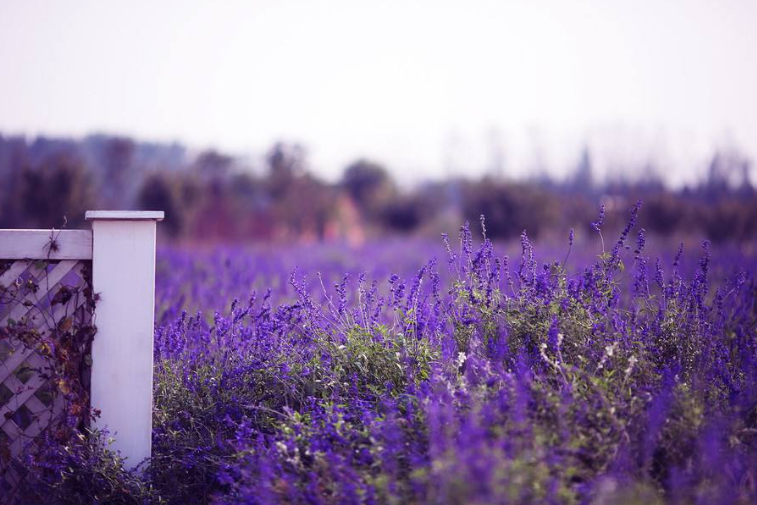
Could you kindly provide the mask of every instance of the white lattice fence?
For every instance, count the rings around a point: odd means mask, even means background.
[[[74,386],[62,380],[56,381],[55,349],[61,350],[67,345],[60,341],[61,337],[80,328],[91,327],[92,305],[87,303],[91,293],[91,261],[64,260],[60,261],[18,260],[0,263],[0,338],[0,366],[0,503],[9,503],[17,497],[16,492],[26,475],[21,458],[34,450],[36,440],[45,430],[55,430],[67,407],[66,393]],[[87,391],[88,372],[82,369],[76,389]]]
[[[16,491],[25,478],[23,458],[32,453],[45,433],[53,437],[73,428],[71,419],[90,405],[102,414],[92,421],[93,427],[108,429],[116,441],[113,448],[121,452],[131,468],[150,456],[151,441],[155,244],[156,222],[164,218],[161,212],[92,211],[85,216],[92,222],[92,230],[0,230],[0,505],[26,502]],[[73,354],[80,359],[66,361]],[[94,322],[98,328],[93,340]]]

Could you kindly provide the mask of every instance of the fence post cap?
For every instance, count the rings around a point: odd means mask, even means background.
[[[136,221],[146,221],[144,220],[161,221],[164,219],[165,215],[164,211],[126,211],[104,210],[91,210],[85,212],[85,220],[113,220]]]

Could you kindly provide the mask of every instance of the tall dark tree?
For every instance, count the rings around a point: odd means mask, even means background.
[[[227,175],[233,164],[234,159],[232,157],[214,150],[206,150],[199,155],[195,163],[198,171],[205,176],[216,177],[224,177]]]
[[[133,195],[134,188],[128,187],[130,182],[130,171],[133,167],[135,152],[135,144],[133,140],[127,137],[112,137],[105,141],[103,156],[103,182],[101,190],[104,203],[110,207],[119,208],[126,206]]]
[[[394,191],[394,184],[387,170],[380,164],[363,159],[353,163],[346,168],[342,180],[341,185],[353,199],[361,211],[366,215],[375,215],[386,202]]]
[[[24,216],[20,205],[21,199],[20,193],[22,189],[22,173],[30,164],[27,145],[24,137],[0,137],[0,228],[7,228],[14,227]]]
[[[591,155],[589,148],[586,145],[583,150],[579,161],[575,168],[574,173],[570,182],[574,190],[586,194],[590,193],[594,186],[594,180],[593,167]]]
[[[269,186],[271,194],[274,198],[281,198],[288,192],[294,180],[305,173],[305,158],[306,154],[304,148],[297,144],[288,144],[280,142],[274,145],[268,153],[266,159],[269,170]]]
[[[183,213],[179,211],[173,188],[169,180],[163,174],[152,174],[145,179],[142,186],[138,192],[137,201],[139,208],[145,210],[161,210],[165,212],[165,220],[162,225],[171,237],[177,237],[181,233],[183,226]]]
[[[40,166],[23,170],[20,196],[23,215],[22,223],[28,227],[49,228],[61,226],[65,216],[70,226],[82,225],[85,212],[93,206],[94,201],[92,192],[93,188],[91,177],[80,161],[63,156],[55,156],[47,159]]]

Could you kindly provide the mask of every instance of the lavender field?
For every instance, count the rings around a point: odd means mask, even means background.
[[[0,82],[0,505],[757,505],[757,119],[757,1],[725,2],[566,0],[265,1],[239,0],[0,2]]]
[[[711,250],[706,242],[692,249],[664,250],[647,241],[633,210],[626,228],[613,238],[603,228],[602,216],[592,224],[594,232],[576,241],[572,230],[562,246],[534,247],[524,233],[519,244],[492,245],[479,225],[462,227],[456,239],[375,243],[357,251],[337,246],[160,250],[158,260],[153,456],[138,472],[125,472],[103,437],[48,454],[45,494],[71,503],[368,504],[441,504],[552,503],[558,504],[753,503],[757,500],[757,287],[754,276],[757,259],[748,248]]]

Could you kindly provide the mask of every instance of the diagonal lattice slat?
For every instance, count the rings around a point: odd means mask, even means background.
[[[89,274],[91,262],[70,260],[49,261],[20,260],[2,263],[0,259],[0,505],[16,503],[19,498],[17,492],[27,477],[22,463],[25,456],[35,449],[35,442],[44,431],[54,429],[66,410],[65,387],[51,380],[50,349],[57,347],[57,340],[74,319],[80,324],[90,324],[91,315],[84,292],[90,285]],[[12,327],[25,329],[22,333],[5,331]],[[34,339],[17,338],[17,334],[34,336]]]

